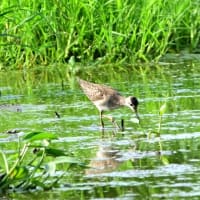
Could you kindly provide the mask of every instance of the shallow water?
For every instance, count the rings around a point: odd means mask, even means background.
[[[0,72],[0,89],[1,93],[0,100],[0,118],[0,144],[3,151],[14,152],[19,137],[24,135],[28,132],[41,130],[55,133],[60,137],[53,144],[59,148],[71,152],[82,161],[88,164],[90,168],[72,172],[73,176],[62,179],[60,187],[48,192],[36,192],[32,194],[23,194],[17,193],[7,195],[16,199],[48,199],[84,199],[190,199],[200,199],[200,156],[199,152],[200,146],[200,130],[199,126],[200,118],[200,68],[198,63],[189,63],[170,66],[165,65],[161,66],[141,68],[121,72],[107,73],[102,70],[101,74],[86,74],[81,78],[106,84],[118,89],[125,95],[136,95],[140,101],[139,110],[141,124],[133,123],[132,119],[135,115],[127,108],[123,108],[110,112],[119,123],[122,118],[125,122],[125,132],[116,131],[109,121],[105,121],[106,127],[103,136],[99,126],[99,117],[98,112],[81,91],[73,78],[68,78],[52,71],[44,70],[32,71],[21,74],[20,72]],[[159,109],[165,102],[168,106],[163,116],[160,139],[154,133],[158,131],[159,117]],[[18,134],[7,134],[6,131],[17,129]],[[59,113],[60,119],[56,116],[55,112]]]

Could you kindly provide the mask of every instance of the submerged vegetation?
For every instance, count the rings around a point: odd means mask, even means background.
[[[178,52],[181,50],[186,49],[191,52],[196,52],[199,46],[200,36],[198,28],[200,24],[200,9],[198,0],[181,0],[183,1],[171,0],[166,1],[158,0],[138,0],[134,1],[126,0],[101,0],[97,1],[91,0],[66,0],[36,1],[16,0],[12,1],[2,0],[0,7],[0,61],[1,59],[0,67],[7,66],[12,66],[18,68],[25,66],[42,65],[46,65],[54,63],[68,63],[74,60],[76,62],[88,62],[95,61],[104,63],[111,62],[131,62],[136,60],[147,61],[151,59],[156,60],[167,52]]]

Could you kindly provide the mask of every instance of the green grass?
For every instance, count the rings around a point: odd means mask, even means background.
[[[40,0],[36,1],[16,0],[10,1],[6,0],[2,0],[0,7],[0,61],[1,59],[0,68],[7,66],[21,68],[25,66],[42,65],[48,65],[54,63],[67,63],[73,58],[78,62],[88,63],[96,61],[104,63],[117,62],[125,62],[157,60],[167,52],[178,52],[183,49],[187,48],[191,53],[197,50],[200,40],[200,34],[198,28],[200,24],[200,8],[198,5],[198,0],[163,0],[137,0],[133,1],[129,0],[62,0],[58,1],[54,0]]]

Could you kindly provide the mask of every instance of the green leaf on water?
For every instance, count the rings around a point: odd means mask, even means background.
[[[67,156],[66,152],[63,150],[52,148],[46,148],[45,151],[48,156],[56,157],[61,156]]]
[[[56,166],[59,164],[71,164],[69,165],[73,164],[81,166],[85,166],[84,164],[75,158],[74,157],[62,156],[60,157],[58,157],[53,160],[54,161],[49,162],[46,164],[46,168],[48,172],[50,175],[54,175],[56,171]]]
[[[52,160],[50,163],[61,164],[61,163],[65,163],[74,164],[83,165],[83,163],[79,160],[73,157],[67,156],[62,156],[55,158],[53,162]]]
[[[167,106],[167,104],[165,102],[160,108],[160,112],[159,110],[160,115],[163,115],[165,113]]]
[[[56,169],[56,165],[61,164],[67,164],[71,165],[75,166],[73,165],[84,167],[89,167],[86,164],[77,159],[73,157],[67,156],[59,156],[61,157],[57,157],[52,161],[48,162],[46,165],[47,168],[49,173],[51,174],[55,173]]]
[[[34,141],[47,139],[51,140],[53,139],[57,139],[57,136],[56,135],[52,133],[42,132],[33,132],[29,133],[22,139],[27,140],[31,142]]]

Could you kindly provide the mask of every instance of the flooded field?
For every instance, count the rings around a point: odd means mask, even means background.
[[[58,187],[49,191],[43,191],[37,190],[30,193],[12,193],[2,196],[6,199],[12,198],[21,200],[30,199],[126,199],[200,199],[200,193],[200,112],[200,64],[165,65],[154,67],[145,67],[127,71],[115,71],[96,73],[94,70],[79,76],[89,81],[106,84],[116,89],[126,96],[135,95],[140,102],[138,111],[141,119],[141,124],[134,123],[135,114],[129,108],[122,108],[106,113],[114,117],[119,124],[123,118],[125,128],[123,132],[114,128],[109,120],[105,120],[105,129],[103,135],[100,127],[98,110],[86,97],[78,85],[75,77],[69,77],[65,71],[58,73],[52,70],[34,70],[24,73],[12,71],[0,73],[0,142],[1,150],[9,155],[16,150],[19,138],[31,131],[43,131],[55,133],[59,138],[52,142],[54,146],[72,154],[81,161],[87,164],[88,168],[74,168],[61,179]],[[166,103],[166,108],[162,115],[162,121],[160,121],[160,108]],[[64,164],[58,169],[57,173],[65,172],[66,168]],[[159,127],[160,125],[160,137],[158,137]]]

